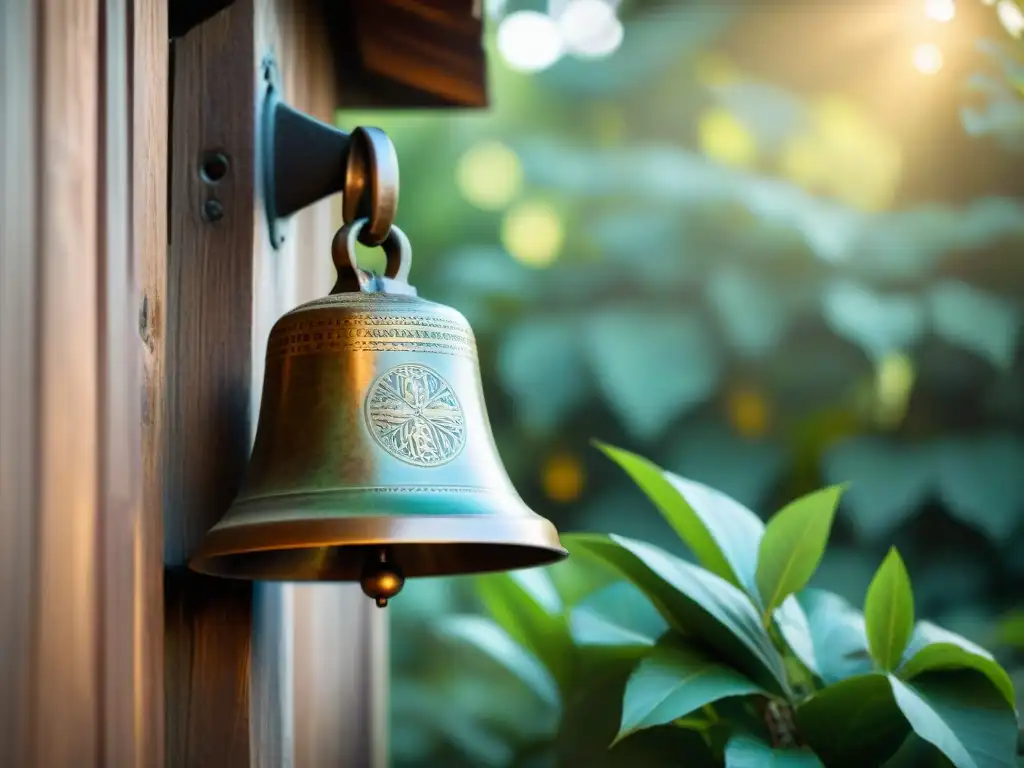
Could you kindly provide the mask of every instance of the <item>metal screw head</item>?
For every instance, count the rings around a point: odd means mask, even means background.
[[[202,214],[204,220],[208,222],[216,222],[223,218],[224,214],[224,210],[222,204],[217,199],[210,199],[205,202],[203,207]]]

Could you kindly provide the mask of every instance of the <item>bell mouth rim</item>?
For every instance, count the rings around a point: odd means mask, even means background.
[[[561,544],[554,525],[542,517],[501,519],[489,514],[468,515],[432,515],[412,518],[389,516],[330,517],[265,522],[212,528],[189,563],[190,570],[212,576],[265,581],[358,581],[364,559],[384,547],[395,553],[395,559],[409,578],[464,575],[547,566],[566,558],[569,553]],[[423,552],[474,551],[471,563],[456,554],[453,559],[424,557]],[[345,555],[345,566],[328,567],[323,564],[339,554]]]

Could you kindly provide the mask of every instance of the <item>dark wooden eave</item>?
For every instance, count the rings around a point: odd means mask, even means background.
[[[323,22],[330,30],[331,48],[339,86],[336,102],[338,108],[381,108],[394,109],[428,107],[485,107],[488,103],[486,83],[486,62],[483,44],[482,0],[318,0]],[[170,0],[169,37],[178,37],[231,4],[234,0]]]

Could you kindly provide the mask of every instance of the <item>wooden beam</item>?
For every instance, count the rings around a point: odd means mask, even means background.
[[[137,524],[133,547],[135,558],[136,599],[150,609],[137,615],[135,625],[139,654],[134,662],[143,687],[137,694],[150,705],[136,705],[133,722],[138,734],[138,765],[162,768],[164,762],[163,605],[163,524],[164,500],[162,448],[165,407],[164,393],[166,265],[168,234],[167,188],[169,103],[169,46],[166,29],[169,0],[134,0],[128,5],[133,56],[130,72],[131,94],[131,156],[132,220],[131,243],[134,254],[134,281],[138,287],[136,348],[140,350],[142,365],[140,409],[141,441],[142,514]]]
[[[355,584],[285,585],[261,584],[257,586],[257,619],[254,626],[252,679],[254,698],[254,729],[264,735],[268,748],[279,744],[296,768],[330,766],[387,767],[388,677],[387,614],[374,606]],[[258,413],[258,396],[263,377],[263,358],[270,329],[279,316],[298,304],[327,294],[336,278],[329,248],[340,219],[340,201],[327,199],[297,214],[289,224],[284,247],[272,250],[262,216],[257,216],[253,353],[253,417]],[[338,43],[323,18],[320,0],[263,0],[257,57],[274,52],[283,95],[291,105],[325,122],[333,122],[339,85],[332,63],[332,47]]]
[[[249,738],[249,639],[251,620],[251,586],[186,573],[187,559],[202,537],[228,507],[240,482],[249,450],[252,318],[255,86],[253,78],[254,13],[251,2],[237,2],[173,43],[169,243],[167,256],[164,413],[162,434],[165,541],[165,625],[166,763],[173,767],[247,768],[251,761]],[[228,173],[215,186],[203,182],[199,168],[206,152],[223,152],[229,160]]]
[[[486,107],[488,103],[486,60],[483,44],[482,2],[475,0],[349,0],[347,8],[352,29],[348,36],[343,28],[338,30],[335,55],[341,69],[339,76],[346,87],[338,92],[337,101],[341,107]]]
[[[145,628],[160,620],[160,606],[146,597],[159,592],[159,561],[150,569],[137,555],[153,533],[143,525],[139,463],[140,430],[133,257],[130,118],[131,21],[126,0],[45,0],[39,3],[6,3],[0,6],[3,57],[0,191],[0,563],[0,764],[84,768],[107,765],[150,766],[146,727],[159,711],[159,687],[148,674],[156,655]]]
[[[32,766],[33,744],[31,733],[35,710],[32,683],[34,616],[37,484],[35,474],[38,447],[37,412],[38,329],[36,311],[38,290],[37,173],[37,107],[40,77],[37,67],[38,11],[29,3],[0,3],[0,202],[0,425],[0,621],[4,628],[0,635],[0,764]]]
[[[97,469],[99,378],[98,289],[99,264],[97,192],[98,188],[99,28],[100,13],[97,0],[68,1],[44,0],[40,5],[38,41],[41,48],[39,150],[43,160],[39,172],[38,251],[34,256],[39,272],[36,305],[38,327],[37,392],[36,537],[34,551],[34,666],[31,673],[37,710],[31,727],[33,755],[41,765],[70,766],[80,759],[94,765],[99,748],[100,691],[95,660],[100,649],[98,540],[100,484]]]
[[[379,746],[385,742],[386,676],[382,678],[380,648],[387,649],[382,617],[355,585],[294,586],[223,581],[185,573],[184,567],[207,529],[227,510],[241,480],[258,411],[267,337],[277,318],[298,303],[325,294],[334,281],[330,250],[337,201],[326,200],[296,215],[287,227],[284,247],[272,248],[259,194],[257,158],[262,156],[255,127],[266,85],[261,64],[269,53],[276,59],[282,94],[292,105],[326,121],[333,119],[335,90],[328,33],[318,3],[311,0],[238,0],[174,43],[170,245],[167,264],[166,403],[162,432],[166,537],[166,607],[167,765],[172,766],[352,766],[384,768]],[[216,184],[204,183],[199,165],[209,152],[222,152],[229,160],[228,174]]]
[[[161,645],[162,629],[162,527],[159,508],[145,505],[142,449],[141,354],[138,332],[137,236],[146,247],[165,249],[165,191],[156,199],[146,179],[165,179],[167,46],[162,27],[165,4],[156,0],[104,0],[101,27],[102,74],[100,124],[100,271],[99,276],[100,352],[100,507],[98,525],[98,546],[101,568],[99,611],[103,629],[100,660],[103,729],[103,747],[98,758],[99,765],[161,766],[163,701]],[[135,106],[141,103],[146,121],[136,120]],[[141,178],[141,197],[136,194],[136,180]]]

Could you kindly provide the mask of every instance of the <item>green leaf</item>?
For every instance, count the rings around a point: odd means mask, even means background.
[[[858,436],[839,443],[825,454],[823,461],[823,473],[830,482],[851,481],[850,489],[844,498],[844,518],[849,520],[857,540],[880,540],[920,511],[922,502],[934,488],[936,471],[933,451],[927,446],[897,444],[885,439],[871,436]]]
[[[913,630],[914,618],[913,595],[908,575],[898,552],[893,547],[878,570],[867,591],[864,613],[869,649],[872,657],[879,668],[889,672],[898,666]]]
[[[596,446],[622,467],[659,510],[704,568],[752,595],[757,595],[755,576],[758,545],[764,530],[764,524],[754,513],[727,496],[707,486],[682,478],[659,467],[641,456],[597,441]]]
[[[1024,610],[1016,610],[1008,613],[999,620],[998,629],[999,642],[1012,648],[1017,649],[1024,649]]]
[[[878,294],[865,286],[848,281],[837,281],[826,288],[823,297],[823,316],[831,328],[839,335],[862,347],[868,355],[876,359],[890,352],[911,346],[926,330],[926,314],[920,298],[911,294]]]
[[[674,629],[698,638],[718,655],[770,692],[789,695],[783,663],[750,600],[736,587],[715,575],[679,559],[652,545],[612,535],[575,534],[563,536],[563,544],[572,553],[580,551],[605,559],[642,591]]]
[[[531,315],[525,320],[509,328],[501,342],[496,361],[497,372],[509,393],[517,399],[517,418],[521,418],[527,427],[545,433],[554,430],[574,407],[588,395],[589,385],[577,326],[563,317]]]
[[[816,570],[824,554],[835,513],[845,486],[839,485],[819,490],[791,502],[773,516],[769,521],[760,542],[756,570],[756,580],[764,611],[767,616],[790,595],[804,588]]]
[[[599,560],[585,558],[567,558],[544,569],[559,595],[564,606],[571,609],[595,593],[620,579],[618,572]]]
[[[819,675],[827,685],[852,677],[865,674],[871,670],[871,660],[868,650],[864,619],[862,615],[841,597],[825,590],[807,589],[800,593],[798,599],[805,612],[810,630]]]
[[[883,768],[948,768],[949,762],[934,746],[920,738],[917,734],[911,732],[898,751],[888,760],[884,764]]]
[[[653,647],[658,637],[664,634],[667,627],[665,620],[640,590],[629,581],[620,580],[594,593],[574,609],[570,616],[571,633],[577,646],[613,645]]]
[[[741,734],[731,737],[725,748],[725,768],[824,768],[821,760],[813,753],[805,749],[776,749],[762,741],[746,734]]]
[[[991,657],[990,651],[962,636],[926,620],[921,620],[915,627],[909,644],[904,654],[904,663],[919,651],[929,645],[939,643],[951,643],[959,646],[969,652],[984,657]]]
[[[1024,440],[1012,433],[995,433],[968,438],[962,437],[941,441],[936,452],[938,460],[938,489],[943,502],[952,517],[979,530],[997,545],[1007,540],[1017,527],[1024,509],[1024,475],[1019,471],[1024,461]]]
[[[686,755],[688,767],[692,759],[693,766],[715,766],[700,735],[686,730],[673,727],[652,728],[639,733],[609,751],[608,745],[613,740],[621,721],[625,685],[636,663],[631,659],[628,664],[614,660],[594,668],[580,680],[580,684],[567,699],[557,738],[558,764],[564,766],[585,766],[589,768],[631,768],[637,765],[654,768],[670,768],[678,763],[678,754]]]
[[[884,675],[871,673],[842,680],[819,691],[797,708],[796,718],[799,729],[814,750],[830,768],[860,768],[880,765],[898,751],[910,730],[895,703],[890,685]]]
[[[562,687],[567,683],[569,673],[571,642],[567,618],[564,614],[561,599],[550,580],[541,568],[504,573],[490,574],[475,579],[477,592],[488,614],[516,641],[538,658],[547,668]]]
[[[1006,369],[1013,365],[1019,334],[1020,314],[1014,304],[999,296],[982,290],[963,282],[948,280],[932,286],[929,297],[934,332],[953,345],[962,347],[989,361],[995,367]]]
[[[592,373],[591,378],[612,410],[618,415],[632,435],[644,441],[659,437],[677,417],[706,400],[713,392],[720,374],[718,353],[699,314],[689,311],[671,312],[637,304],[629,306],[604,307],[591,313],[582,326],[584,348]]]
[[[918,651],[899,668],[898,673],[901,679],[910,680],[924,673],[932,671],[956,669],[972,669],[987,677],[1003,696],[1010,707],[1015,709],[1015,693],[1011,679],[1005,670],[986,652],[982,654],[976,653],[958,644],[946,642],[927,645]]]
[[[774,617],[774,622],[789,649],[806,668],[814,674],[820,676],[820,670],[809,620],[805,612],[794,594],[785,599],[776,611]]]
[[[652,653],[642,660],[628,680],[625,692],[621,725],[616,742],[639,730],[665,724],[686,716],[706,705],[725,698],[761,693],[765,691],[738,672],[711,659],[703,653],[687,646],[677,635],[668,635],[657,644]]]
[[[489,619],[477,616],[453,616],[445,619],[439,626],[439,631],[445,636],[463,641],[475,647],[495,661],[528,687],[543,701],[552,706],[559,706],[559,692],[556,684],[550,673],[540,661],[513,640],[505,630]]]
[[[651,649],[655,644],[657,639],[613,622],[593,609],[584,606],[573,610],[570,619],[571,636],[578,647],[604,646],[624,648]]]
[[[932,744],[958,768],[1014,768],[1016,761],[1017,723],[1015,713],[1008,707],[1002,694],[983,676],[966,671],[939,673],[920,677],[912,683],[907,683],[890,674],[889,679],[895,701],[916,734]]]

